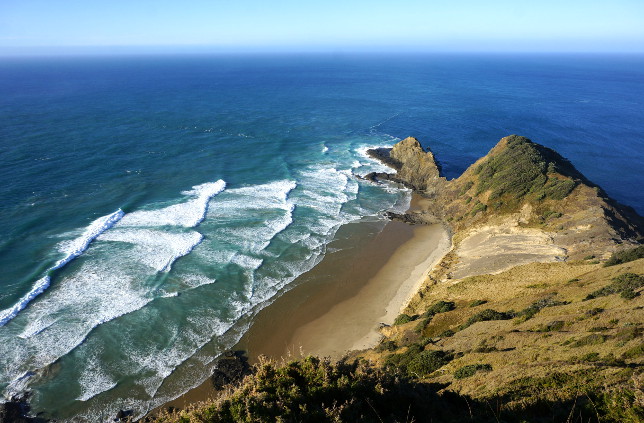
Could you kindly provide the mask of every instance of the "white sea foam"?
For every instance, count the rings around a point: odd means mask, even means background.
[[[384,164],[368,155],[367,151],[370,149],[383,148],[389,148],[392,146],[382,145],[368,145],[364,146],[361,146],[354,151],[360,156],[366,160],[359,169],[356,169],[356,174],[363,176],[371,172],[386,173],[390,173],[390,174],[395,172],[391,167],[384,165]]]
[[[298,186],[294,181],[282,180],[270,183],[227,190],[225,195],[220,198],[216,206],[209,211],[208,215],[211,220],[219,223],[220,227],[213,235],[234,243],[242,251],[248,251],[254,254],[258,254],[266,248],[275,236],[283,231],[292,224],[293,220],[294,203],[289,199],[289,194]],[[223,256],[229,262],[232,257]],[[254,216],[258,216],[255,220],[250,220]]]
[[[81,388],[81,393],[76,399],[82,401],[86,401],[99,394],[107,391],[117,386],[118,383],[109,375],[101,365],[100,350],[93,350],[91,356],[77,381]]]
[[[322,153],[326,153],[330,150],[329,149],[325,144],[322,149]]]
[[[68,244],[65,249],[65,257],[57,261],[54,266],[47,271],[48,274],[37,281],[30,291],[18,301],[15,305],[10,308],[0,312],[0,327],[4,326],[29,304],[30,302],[45,291],[50,286],[51,280],[49,273],[55,270],[60,269],[75,258],[79,256],[88,248],[90,243],[102,233],[110,228],[124,216],[123,210],[119,209],[115,212],[97,219],[90,224],[80,237],[77,238]]]
[[[205,217],[208,210],[208,206],[210,199],[223,191],[227,185],[223,180],[219,180],[213,183],[207,183],[195,186],[189,191],[182,192],[182,194],[196,198],[185,202],[169,206],[158,210],[142,210],[129,213],[119,222],[118,227],[134,226],[141,227],[170,226],[181,226],[190,228],[198,225]]]
[[[190,253],[203,239],[203,235],[195,231],[176,233],[165,231],[146,229],[128,229],[114,228],[114,230],[104,233],[100,238],[101,241],[114,241],[132,244],[137,254],[138,261],[147,265],[160,272],[165,272],[169,271],[172,265],[177,259]]]
[[[27,323],[23,329],[10,327],[10,333],[17,335],[5,337],[5,353],[0,356],[0,372],[3,380],[13,380],[24,372],[43,368],[71,351],[83,342],[91,331],[99,325],[127,313],[140,309],[152,300],[145,287],[138,281],[139,277],[123,272],[111,262],[97,262],[88,260],[72,274],[67,276],[47,295],[24,311]]]

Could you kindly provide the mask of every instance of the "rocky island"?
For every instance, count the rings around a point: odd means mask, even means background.
[[[397,182],[414,190],[416,206],[405,214],[388,213],[389,218],[413,225],[442,224],[451,236],[451,248],[425,272],[417,289],[391,325],[380,325],[381,340],[372,348],[349,352],[340,360],[308,356],[280,362],[262,359],[254,365],[252,373],[222,389],[217,399],[183,409],[169,408],[144,420],[158,422],[316,421],[343,422],[427,421],[528,422],[564,421],[638,422],[644,420],[644,300],[641,292],[644,287],[644,221],[633,209],[616,203],[557,152],[519,136],[507,136],[456,179],[446,180],[433,153],[424,149],[416,138],[406,138],[389,149],[370,149],[369,154],[395,169],[396,173],[373,173],[364,177],[374,183]],[[230,381],[221,370],[215,381]]]

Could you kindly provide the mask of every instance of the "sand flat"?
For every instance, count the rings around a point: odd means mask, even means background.
[[[379,341],[381,336],[377,329],[381,323],[390,325],[416,292],[429,271],[449,250],[451,244],[448,234],[440,224],[415,227],[413,236],[397,249],[389,259],[380,269],[355,295],[335,305],[324,314],[316,319],[299,327],[293,334],[289,343],[302,353],[339,358],[348,351],[374,347]]]

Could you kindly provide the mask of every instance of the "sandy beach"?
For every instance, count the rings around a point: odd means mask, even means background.
[[[448,233],[442,225],[412,225],[390,220],[379,233],[378,227],[382,222],[361,222],[345,225],[339,230],[335,240],[329,246],[329,252],[317,266],[294,282],[294,287],[278,298],[255,317],[253,325],[233,349],[247,351],[250,363],[257,362],[259,356],[264,356],[277,361],[307,355],[339,358],[352,350],[360,350],[375,346],[381,338],[378,328],[383,324],[389,325],[416,292],[430,270],[451,248],[451,241]],[[201,385],[166,405],[180,408],[212,397],[215,393],[209,379]],[[415,195],[410,209],[417,208],[422,200]]]

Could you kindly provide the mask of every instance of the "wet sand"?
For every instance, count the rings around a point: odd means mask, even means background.
[[[349,351],[370,348],[378,343],[381,336],[377,330],[380,324],[391,324],[411,295],[415,293],[426,272],[436,260],[442,257],[449,242],[443,228],[439,225],[413,227],[399,222],[391,222],[371,242],[350,258],[330,258],[319,265],[321,273],[328,271],[326,281],[320,281],[315,288],[307,284],[302,285],[278,299],[275,303],[257,316],[253,326],[237,346],[248,351],[251,360],[261,354],[273,359],[306,355],[328,356],[337,360]]]
[[[234,348],[247,351],[251,364],[263,356],[276,360],[312,355],[339,358],[349,351],[368,348],[377,344],[381,336],[377,330],[381,323],[390,324],[417,290],[428,272],[451,247],[447,231],[440,225],[412,226],[399,222],[387,222],[380,232],[383,222],[367,222],[351,223],[340,228],[325,257],[314,269],[302,275],[294,282],[294,286],[256,316],[251,327]],[[209,379],[201,385],[166,405],[182,408],[189,404],[212,398],[215,394]]]

